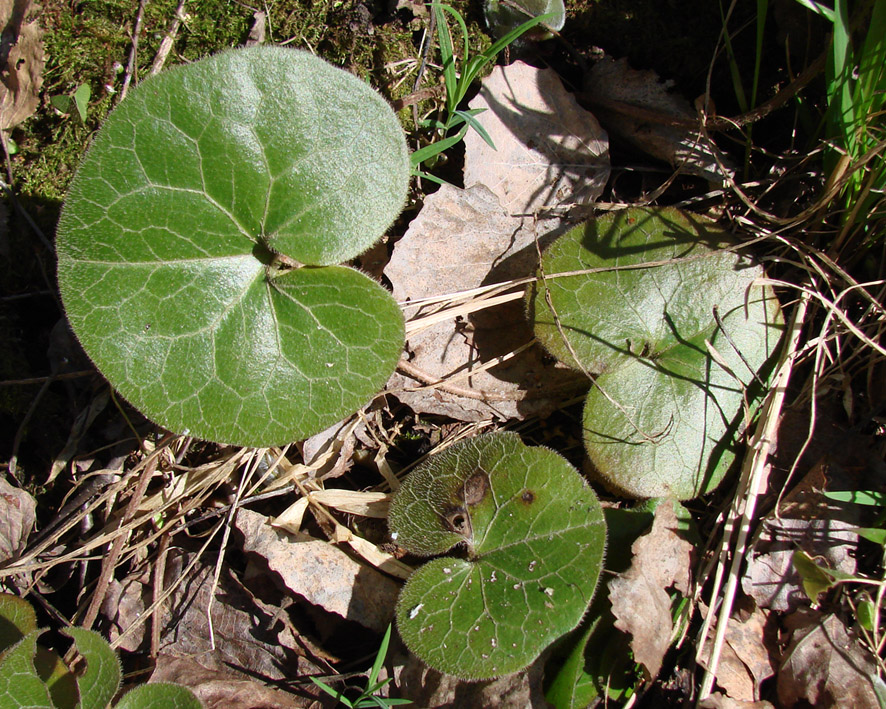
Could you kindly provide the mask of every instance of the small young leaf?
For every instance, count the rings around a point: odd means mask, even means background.
[[[440,554],[456,546],[465,550],[465,558],[443,557],[422,566],[408,581],[401,594],[396,611],[398,629],[408,648],[434,669],[468,679],[486,679],[518,671],[532,662],[547,645],[576,626],[592,598],[602,564],[606,533],[600,504],[589,486],[568,462],[549,449],[526,447],[516,434],[503,432],[481,436],[455,445],[424,463],[408,477],[392,502],[389,524],[403,547],[419,555]]]
[[[120,701],[116,704],[115,709],[202,709],[202,705],[190,690],[184,686],[168,683],[151,683],[138,686],[126,693]]]
[[[798,550],[793,553],[793,564],[801,578],[804,591],[812,603],[817,603],[819,596],[835,586],[835,577],[832,572],[819,566],[804,551]]]
[[[85,123],[87,118],[88,104],[91,94],[91,88],[89,84],[81,84],[76,90],[73,96],[73,100],[77,110],[80,119],[82,123]]]
[[[106,640],[97,632],[84,628],[72,627],[63,631],[74,639],[77,650],[86,661],[86,670],[78,681],[82,706],[87,707],[106,707],[119,689],[121,677],[120,661]]]

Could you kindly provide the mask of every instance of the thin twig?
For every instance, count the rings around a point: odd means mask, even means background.
[[[166,34],[162,39],[151,68],[150,75],[156,75],[161,71],[172,48],[181,23],[184,18],[184,8],[187,0],[180,0],[175,12],[174,17]]]
[[[100,574],[92,598],[80,624],[87,628],[91,628],[98,614],[108,590],[108,585],[127,539],[127,535],[120,535],[114,541],[108,554],[103,560]],[[121,519],[120,526],[124,525],[134,518],[156,469],[159,456],[164,447],[175,438],[176,434],[169,433],[163,438],[149,458],[141,474]]]
[[[140,0],[134,27],[130,52],[124,76],[122,87],[118,98],[118,102],[124,99],[128,91],[129,86],[134,77],[137,81],[137,53],[140,34],[147,0]]]

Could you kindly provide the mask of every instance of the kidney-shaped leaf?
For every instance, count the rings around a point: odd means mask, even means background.
[[[591,488],[567,461],[549,449],[525,446],[515,433],[494,433],[459,443],[427,461],[410,475],[392,502],[389,523],[400,544],[417,555],[440,554],[456,546],[464,555],[434,559],[414,573],[402,591],[396,610],[398,630],[410,650],[434,669],[468,679],[486,679],[515,672],[529,665],[549,643],[577,626],[593,595],[603,561],[606,532],[601,506]]]
[[[269,445],[309,436],[363,405],[388,379],[404,342],[402,318],[395,303],[379,285],[352,269],[332,265],[356,256],[380,237],[403,206],[410,171],[404,137],[393,110],[362,81],[303,51],[259,46],[226,52],[164,73],[139,85],[108,118],[73,181],[59,226],[57,247],[60,290],[73,329],[100,370],[121,393],[160,425],[207,439],[250,445]]]
[[[744,257],[723,249],[734,244],[712,221],[672,209],[635,209],[614,213],[574,229],[556,241],[543,256],[544,278],[528,296],[529,315],[543,344],[563,362],[598,376],[586,402],[584,418],[585,442],[593,468],[609,487],[629,496],[689,499],[715,488],[734,459],[737,433],[743,428],[746,406],[753,398],[754,375],[764,370],[781,337],[783,317],[771,288],[753,283],[763,272]],[[557,273],[593,271],[560,277]]]

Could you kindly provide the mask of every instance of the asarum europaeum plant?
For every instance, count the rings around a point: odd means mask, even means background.
[[[593,490],[569,462],[548,448],[526,446],[514,432],[496,432],[460,442],[427,460],[410,474],[392,501],[388,524],[398,545],[419,556],[444,555],[421,566],[409,579],[401,593],[396,609],[397,629],[409,649],[432,668],[465,679],[488,679],[519,671],[534,661],[549,644],[578,626],[594,594],[603,564],[607,529],[600,504]]]
[[[609,214],[576,227],[555,241],[543,254],[538,282],[527,293],[527,312],[540,342],[561,361],[595,378],[584,407],[584,440],[594,475],[610,489],[634,498],[674,497],[683,501],[710,492],[720,483],[734,460],[754,402],[763,392],[766,376],[783,333],[782,311],[771,287],[760,282],[763,268],[736,250],[737,242],[711,220],[671,208],[633,208]]]
[[[213,441],[255,446],[274,445],[311,436],[364,405],[382,386],[396,366],[404,341],[403,315],[386,289],[361,272],[344,264],[377,242],[403,208],[411,169],[404,134],[391,107],[363,81],[306,52],[278,47],[259,46],[228,51],[163,73],[139,84],[107,118],[72,182],[57,231],[58,280],[68,319],[83,348],[109,382],[142,413],[167,429]]]

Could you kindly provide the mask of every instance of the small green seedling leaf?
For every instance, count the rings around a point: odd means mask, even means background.
[[[594,471],[606,485],[619,493],[638,498],[667,497],[687,500],[716,488],[735,458],[738,436],[746,425],[759,373],[770,364],[782,333],[782,314],[771,288],[755,284],[763,270],[727,248],[734,243],[712,221],[673,209],[635,208],[613,213],[574,229],[557,240],[543,255],[540,281],[527,293],[528,314],[540,342],[564,363],[595,377],[596,384],[587,397],[584,416],[585,443]]]
[[[820,595],[828,591],[843,581],[851,581],[856,579],[853,575],[821,566],[802,550],[796,550],[792,557],[793,564],[801,578],[804,591],[812,603],[817,603]]]
[[[86,123],[88,109],[88,105],[91,95],[91,88],[89,84],[82,84],[75,90],[73,97],[73,101],[78,113],[80,119],[82,123]]]
[[[184,686],[168,683],[151,683],[138,686],[126,693],[120,701],[115,705],[115,709],[202,709],[202,705],[190,690]]]
[[[359,255],[383,234],[404,204],[410,170],[404,134],[392,109],[371,88],[352,75],[308,53],[279,47],[259,46],[225,52],[163,73],[139,84],[107,119],[73,180],[57,231],[58,279],[68,318],[87,354],[116,389],[147,416],[169,430],[219,442],[253,446],[275,445],[313,435],[364,405],[383,386],[399,359],[404,337],[403,315],[389,293],[366,275],[340,264]]]
[[[856,615],[859,625],[870,632],[874,631],[875,626],[878,613],[877,605],[869,598],[864,598],[856,604]]]
[[[106,707],[119,689],[121,672],[119,659],[106,640],[94,631],[85,628],[71,627],[64,632],[74,639],[77,650],[86,661],[86,670],[78,680],[80,694],[83,707]]]
[[[398,543],[414,554],[430,556],[456,549],[464,554],[435,559],[420,568],[406,583],[396,608],[397,628],[409,649],[434,669],[468,679],[486,679],[515,672],[529,665],[551,642],[576,627],[593,596],[603,561],[606,533],[601,507],[591,488],[567,461],[551,450],[525,446],[516,434],[504,432],[480,436],[457,444],[427,461],[408,477],[392,502],[389,523]]]
[[[0,707],[52,707],[53,705],[49,688],[37,673],[34,662],[37,649],[37,640],[42,631],[36,630],[29,633],[14,646],[6,651],[0,659]]]

